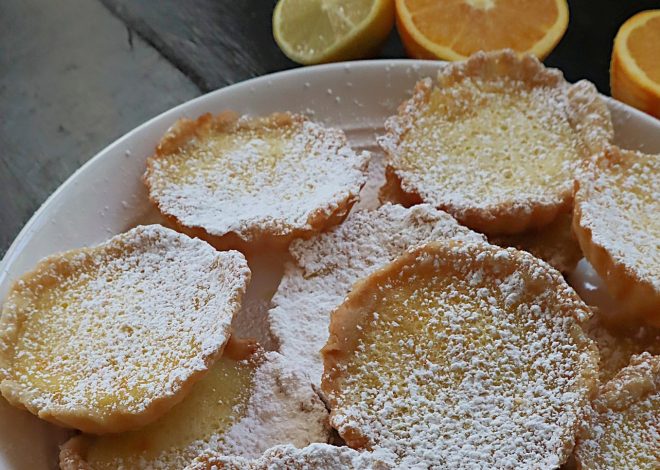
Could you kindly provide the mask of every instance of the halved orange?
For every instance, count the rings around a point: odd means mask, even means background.
[[[550,53],[565,33],[568,23],[569,14],[566,0],[396,0],[396,22],[399,33],[409,56],[416,58],[430,59],[461,60],[480,50],[488,51],[509,48],[522,53],[530,53],[542,59]]]
[[[610,83],[612,96],[654,116],[660,118],[660,10],[650,10],[636,14],[625,22],[619,30],[614,42],[610,72]]]

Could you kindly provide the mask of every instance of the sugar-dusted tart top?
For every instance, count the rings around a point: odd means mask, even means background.
[[[593,343],[586,337],[578,323],[591,313],[555,270],[526,253],[482,244],[464,244],[453,240],[430,243],[408,253],[356,285],[341,306],[333,313],[329,340],[323,351],[325,370],[322,386],[331,410],[331,423],[352,448],[389,449],[398,455],[401,465],[453,468],[554,468],[567,461],[582,412],[596,383],[597,355]]]
[[[399,468],[396,463],[396,456],[391,452],[384,449],[372,452],[366,451],[358,451],[346,446],[339,446],[320,443],[315,443],[302,448],[298,448],[292,445],[280,445],[272,447],[259,457],[255,459],[249,459],[231,456],[200,456],[188,466],[185,470],[215,470],[219,469],[234,470],[273,470],[277,469],[296,470],[335,469],[366,470],[387,470]]]
[[[403,191],[437,207],[448,211],[463,223],[474,229],[491,234],[514,233],[549,223],[557,213],[570,207],[575,166],[611,141],[613,134],[609,112],[593,85],[585,81],[570,86],[558,70],[545,68],[537,59],[528,55],[520,57],[512,51],[475,54],[465,62],[451,63],[441,68],[436,83],[427,78],[418,83],[411,99],[402,104],[397,115],[386,121],[386,133],[379,141],[386,152],[390,178],[398,178]]]
[[[283,278],[273,298],[273,306],[268,315],[269,328],[279,344],[279,351],[307,371],[313,383],[320,384],[323,367],[320,350],[327,341],[331,313],[344,299],[355,282],[363,278],[392,261],[409,249],[434,240],[453,238],[474,241],[486,241],[483,236],[460,225],[448,214],[423,203],[407,209],[399,205],[387,204],[375,210],[353,211],[342,224],[331,230],[306,240],[295,240],[288,249],[294,260],[286,264]]]
[[[157,225],[137,227],[96,247],[77,249],[48,257],[15,283],[3,306],[0,321],[0,391],[9,402],[52,422],[94,433],[118,432],[137,427],[155,420],[183,398],[218,357],[228,339],[231,320],[240,307],[250,274],[245,258],[239,252],[218,252],[207,244]]]
[[[338,129],[326,128],[299,115],[276,113],[266,117],[240,117],[230,111],[214,116],[207,114],[195,120],[184,119],[177,122],[162,140],[153,156],[149,158],[145,179],[150,196],[162,213],[175,220],[184,228],[199,229],[214,237],[236,237],[244,242],[251,242],[296,236],[320,230],[332,216],[345,216],[366,180],[367,154],[356,154],[349,146],[343,132]]]

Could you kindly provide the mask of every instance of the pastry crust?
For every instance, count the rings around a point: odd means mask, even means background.
[[[386,167],[385,172],[385,182],[379,191],[379,199],[382,204],[390,203],[403,205],[405,207],[411,207],[423,202],[420,196],[416,194],[406,193],[402,188],[400,179],[392,167]]]
[[[601,383],[605,383],[612,379],[619,371],[628,365],[632,356],[646,352],[655,355],[660,355],[660,329],[647,326],[634,326],[626,328],[618,327],[614,328],[608,325],[600,310],[592,307],[594,314],[584,325],[585,332],[597,345],[599,352],[599,378]]]
[[[185,233],[206,240],[218,249],[234,248],[256,252],[267,247],[287,245],[294,238],[307,237],[343,220],[356,200],[367,175],[368,153],[357,154],[351,150],[342,131],[323,127],[299,115],[279,113],[257,118],[239,117],[235,112],[227,111],[216,116],[206,114],[195,120],[183,119],[177,122],[161,140],[154,155],[148,159],[144,180],[148,188],[150,198],[169,222]]]
[[[660,357],[644,353],[632,357],[629,366],[623,369],[610,381],[601,387],[599,397],[594,401],[593,406],[580,434],[575,451],[576,462],[578,469],[603,470],[618,468],[633,468],[641,470],[656,470],[660,462]]]
[[[286,264],[283,278],[272,300],[273,308],[269,311],[268,320],[272,335],[278,343],[278,349],[281,353],[306,371],[315,385],[319,385],[323,368],[322,360],[319,352],[328,339],[328,329],[331,311],[341,304],[355,282],[390,262],[410,248],[435,240],[447,238],[458,238],[474,241],[485,241],[484,237],[460,225],[449,215],[424,204],[407,209],[400,206],[387,204],[373,211],[354,211],[342,225],[308,240],[296,240],[288,249],[294,260]]]
[[[489,242],[504,247],[512,247],[526,251],[543,260],[565,275],[569,275],[583,256],[578,242],[572,230],[572,212],[560,213],[551,223],[539,229],[527,231],[519,234],[489,237]]]
[[[387,155],[389,187],[399,180],[402,194],[409,200],[421,200],[448,212],[469,227],[489,235],[512,234],[547,225],[560,213],[570,210],[572,198],[573,171],[580,162],[601,149],[613,139],[613,131],[609,111],[593,85],[585,80],[570,86],[558,70],[545,68],[536,58],[507,50],[493,53],[477,53],[464,62],[447,64],[439,73],[436,85],[429,79],[419,81],[411,98],[400,106],[398,115],[386,120],[386,134],[378,140]]]
[[[254,343],[231,339],[226,351],[206,377],[198,383],[188,397],[159,420],[144,428],[128,433],[110,436],[98,436],[82,435],[75,437],[62,446],[59,463],[63,470],[133,468],[168,469],[186,467],[194,462],[219,460],[224,457],[229,461],[247,461],[258,458],[267,449],[275,445],[287,443],[302,447],[316,441],[328,442],[327,411],[304,375],[290,366],[279,354],[255,348]]]
[[[578,324],[592,314],[557,272],[541,261],[524,252],[482,244],[466,244],[451,240],[430,243],[407,253],[389,265],[356,284],[346,300],[332,315],[329,340],[322,352],[325,366],[322,387],[331,411],[331,424],[352,448],[364,449],[386,448],[396,453],[402,466],[554,468],[565,462],[571,452],[580,418],[597,382],[597,352]]]
[[[47,257],[15,283],[4,304],[0,321],[0,390],[9,403],[56,424],[99,434],[134,429],[156,420],[187,395],[194,383],[200,380],[222,351],[228,338],[232,317],[239,310],[250,274],[245,258],[238,252],[217,252],[207,244],[157,225],[137,227],[96,247],[78,249]]]
[[[657,194],[660,183],[660,155],[648,155],[638,152],[623,150],[612,146],[599,154],[579,172],[576,181],[575,203],[573,228],[585,256],[603,280],[608,290],[624,309],[619,317],[612,317],[612,321],[627,324],[642,321],[660,328],[660,217],[660,199]]]

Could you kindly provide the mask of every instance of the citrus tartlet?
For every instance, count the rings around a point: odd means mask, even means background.
[[[386,121],[386,134],[378,140],[387,157],[389,186],[397,182],[409,200],[426,202],[453,215],[464,225],[489,235],[517,233],[546,225],[571,207],[574,172],[578,165],[611,141],[613,133],[609,111],[592,84],[584,81],[569,85],[559,70],[546,68],[535,58],[528,55],[518,56],[511,50],[489,53],[477,53],[464,62],[447,64],[439,71],[437,81],[425,79],[418,83],[411,98],[400,106],[399,113]]]
[[[611,380],[601,387],[599,397],[596,399],[581,432],[575,451],[576,462],[579,469],[603,470],[617,468],[632,468],[642,470],[656,470],[660,461],[660,356],[653,356],[647,353],[632,357],[629,366],[623,369]]]
[[[62,447],[60,463],[62,470],[76,470],[85,466],[98,470],[122,468],[142,468],[161,469],[184,468],[202,455],[211,458],[228,455],[237,458],[258,458],[267,448],[280,444],[289,443],[302,447],[313,442],[326,442],[328,438],[327,412],[319,397],[313,392],[306,377],[292,367],[277,353],[264,351],[243,341],[231,339],[224,354],[213,367],[207,376],[195,385],[189,396],[159,420],[141,429],[127,433],[105,436],[80,435],[73,438]]]
[[[34,269],[16,281],[3,306],[0,321],[0,392],[12,405],[26,409],[47,421],[93,433],[119,432],[140,427],[156,420],[187,395],[195,382],[199,381],[220,355],[228,339],[232,317],[239,310],[250,274],[245,258],[239,252],[217,252],[208,244],[157,225],[140,226],[95,247],[76,249],[45,258]]]
[[[284,276],[272,301],[273,305],[268,317],[271,332],[279,344],[279,351],[306,370],[315,384],[319,384],[323,368],[320,350],[327,341],[331,313],[343,300],[355,282],[395,259],[408,249],[429,241],[447,238],[459,238],[475,241],[485,240],[482,236],[461,226],[450,216],[427,205],[419,205],[409,209],[396,205],[387,204],[373,211],[358,211],[351,214],[344,223],[333,230],[308,240],[295,241],[289,249],[294,261],[286,264]]]
[[[321,387],[331,411],[330,421],[349,446],[358,449],[387,449],[397,454],[401,466],[552,468],[563,464],[570,455],[580,420],[597,381],[597,352],[578,324],[592,314],[555,270],[525,252],[480,244],[467,244],[451,240],[431,243],[408,252],[389,265],[356,284],[344,302],[332,315],[329,340],[323,350],[325,370]]]
[[[215,116],[206,114],[195,120],[183,119],[177,122],[161,140],[154,155],[149,158],[144,179],[149,191],[149,196],[161,213],[181,231],[204,239],[219,249],[234,248],[253,251],[264,245],[285,245],[294,238],[308,236],[343,220],[355,201],[367,175],[368,153],[357,154],[349,147],[344,133],[338,129],[326,128],[299,115],[277,113],[264,117],[242,117],[228,111]]]

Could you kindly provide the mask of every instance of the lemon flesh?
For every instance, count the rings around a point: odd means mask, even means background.
[[[279,0],[273,15],[273,30],[275,39],[281,49],[290,59],[303,64],[310,64],[355,59],[369,56],[383,42],[393,27],[394,19],[394,2],[390,0]]]

